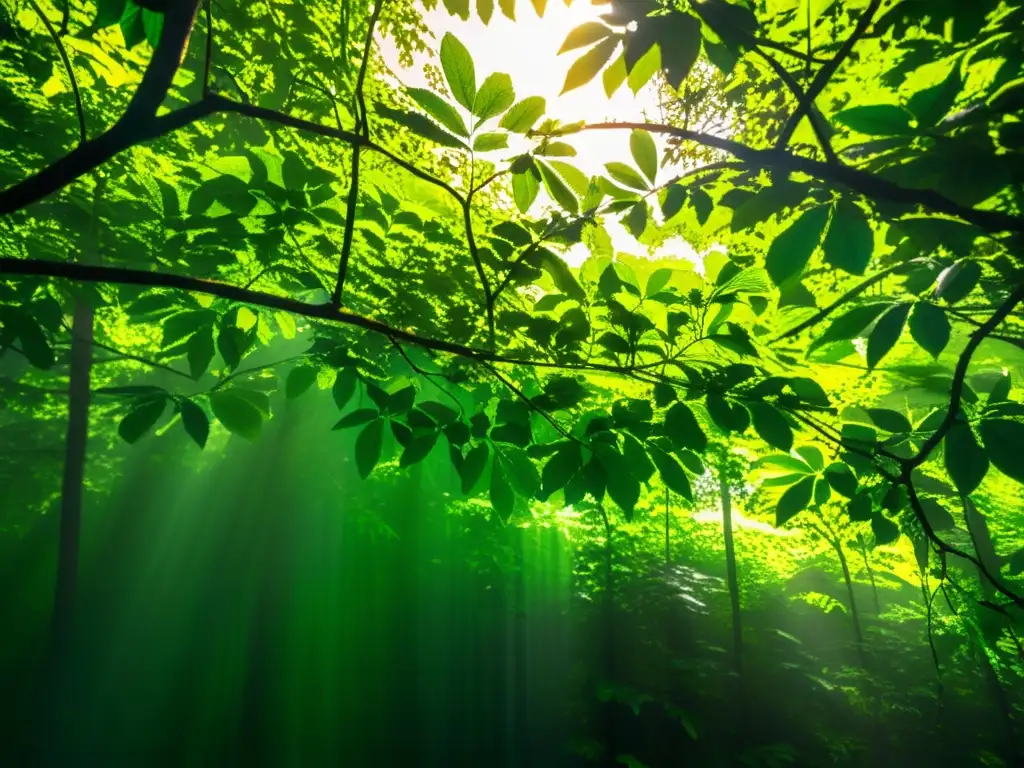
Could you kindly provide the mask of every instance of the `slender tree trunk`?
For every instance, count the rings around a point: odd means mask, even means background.
[[[728,483],[723,470],[719,470],[719,487],[722,507],[727,576],[730,598],[735,672],[740,675],[742,671],[742,631],[740,607],[740,599],[733,532],[731,497]]]
[[[671,547],[670,524],[670,492],[666,487],[665,504],[665,536],[664,540],[665,552],[665,563],[666,569],[670,566],[671,560]]]
[[[612,539],[613,531],[610,518],[605,507],[599,503],[598,508],[602,518],[606,534],[605,549],[605,588],[602,607],[603,640],[601,664],[605,683],[618,683],[617,633],[615,611],[614,580]],[[603,730],[606,753],[612,760],[619,754],[619,713],[615,704],[609,702],[604,704]]]
[[[848,561],[840,541],[836,538],[829,540],[840,562],[847,591],[855,637],[858,647],[862,665],[866,667],[866,661],[864,653],[864,639],[856,600],[853,587]]]
[[[69,399],[64,470],[62,479],[57,569],[49,645],[45,659],[45,678],[43,687],[44,719],[47,729],[42,746],[48,759],[58,762],[71,737],[65,726],[64,703],[74,701],[72,680],[73,666],[70,658],[74,649],[75,611],[90,401],[90,381],[93,356],[94,313],[91,305],[83,297],[74,300],[71,331],[72,337],[69,355]],[[97,178],[93,201],[92,217],[81,254],[82,261],[95,263],[98,259],[98,209],[103,189],[103,179]]]
[[[857,538],[859,549],[863,559],[866,571],[868,575],[872,590],[875,612],[875,617],[879,616],[881,612],[879,595],[873,571],[870,565],[867,549],[862,536],[858,533]]]
[[[83,299],[75,299],[70,353],[69,414],[66,436],[65,462],[62,486],[59,548],[56,585],[52,621],[52,648],[54,653],[61,655],[69,648],[74,616],[74,598],[76,590],[85,464],[87,442],[92,358],[93,310]]]

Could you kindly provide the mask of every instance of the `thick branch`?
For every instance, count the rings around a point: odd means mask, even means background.
[[[135,123],[120,121],[107,132],[89,141],[38,173],[0,193],[0,215],[17,211],[61,189],[134,145],[166,135],[216,113],[233,112],[276,123],[299,130],[361,146],[382,155],[417,177],[444,190],[461,204],[464,198],[458,190],[379,145],[356,134],[253,105],[234,101],[218,94],[211,94],[203,100],[157,118],[141,120]]]
[[[920,206],[935,212],[956,216],[989,232],[1024,232],[1024,218],[996,211],[984,210],[963,206],[933,190],[908,189],[868,172],[845,166],[839,166],[799,156],[787,151],[775,149],[756,149],[735,141],[710,134],[654,123],[609,122],[584,125],[582,130],[643,130],[694,142],[729,153],[754,168],[773,168],[802,173],[818,179],[842,185],[869,198]]]

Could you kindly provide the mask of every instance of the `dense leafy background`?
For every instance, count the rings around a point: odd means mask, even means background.
[[[713,765],[1014,764],[1020,758],[1021,623],[1024,331],[1024,7],[1013,1],[791,0],[608,3],[555,50],[523,54],[571,60],[563,88],[656,89],[661,122],[569,122],[507,74],[479,71],[465,40],[423,22],[434,2],[51,2],[0,0],[0,550],[9,702],[32,689],[69,735],[52,749],[98,750],[112,728],[105,764],[171,744],[181,761],[202,753],[279,765],[321,760],[433,765],[469,748],[483,763],[668,765],[687,756]],[[230,696],[209,670],[233,658],[230,675],[249,682],[240,719],[219,736],[183,692],[168,698],[165,728],[142,717],[173,665],[161,651],[106,719],[80,720],[69,703],[102,695],[96,664],[113,664],[130,640],[105,629],[137,620],[140,642],[185,648],[185,609],[150,616],[149,600],[183,601],[164,581],[148,598],[119,585],[155,572],[158,561],[204,595],[192,610],[222,615],[223,626],[179,654],[203,660],[192,681],[208,712],[224,714]],[[443,0],[452,17],[544,14],[545,0]],[[576,143],[595,130],[619,132],[624,150],[592,177],[578,167]],[[371,616],[357,635],[309,616],[334,611],[343,577],[372,584],[347,615]],[[429,54],[428,88],[405,87],[378,51],[384,37],[405,66]],[[324,735],[358,697],[377,697],[354,727],[335,742]],[[36,708],[11,720],[16,755],[37,743]],[[390,720],[374,708],[413,697],[389,716],[410,730],[409,740],[381,745]],[[442,611],[480,611],[468,629],[408,604],[420,599]],[[621,221],[644,253],[616,252],[607,224]],[[650,256],[675,237],[701,254],[695,261]],[[440,690],[452,697],[447,720],[420,702]],[[280,701],[297,701],[288,728],[268,726]],[[427,642],[413,652],[400,641],[415,626]],[[312,678],[335,681],[317,709]],[[317,663],[295,672],[307,636]],[[243,546],[220,529],[238,524],[250,532]],[[54,572],[60,587],[47,637]]]

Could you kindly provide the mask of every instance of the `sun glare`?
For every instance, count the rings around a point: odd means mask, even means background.
[[[607,6],[594,6],[584,0],[577,0],[568,7],[562,3],[549,3],[543,17],[539,18],[528,3],[517,3],[518,17],[514,22],[496,12],[487,26],[474,15],[467,21],[448,14],[442,4],[424,13],[424,20],[437,37],[428,45],[436,50],[443,35],[449,31],[464,43],[474,58],[478,82],[492,72],[501,71],[511,76],[517,97],[542,96],[547,100],[547,116],[567,122],[636,121],[657,120],[659,112],[656,89],[652,81],[635,95],[625,84],[610,98],[606,95],[600,75],[584,87],[560,94],[569,68],[585,49],[557,55],[566,35],[574,28],[607,12]],[[570,161],[588,176],[603,172],[603,163],[610,159],[629,160],[628,131],[583,133],[572,136],[571,143],[579,154]],[[672,238],[651,255],[616,219],[608,219],[606,225],[616,251],[655,258],[680,258],[695,262],[697,257],[691,246],[680,238]],[[386,61],[405,86],[428,87],[423,66],[432,60],[426,55],[417,56],[412,67],[401,67],[391,41],[383,40],[383,50]],[[590,254],[579,244],[566,254],[566,260],[575,267]],[[514,150],[522,152],[527,146],[513,145]],[[666,180],[672,169],[665,169]]]

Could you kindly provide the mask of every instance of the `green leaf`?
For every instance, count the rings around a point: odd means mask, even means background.
[[[180,400],[179,407],[183,426],[186,432],[201,449],[205,447],[210,429],[209,417],[203,409],[191,400]]]
[[[731,228],[733,232],[745,230],[767,220],[785,209],[798,205],[806,199],[808,192],[808,185],[789,182],[783,182],[764,187],[741,203],[733,213]]]
[[[628,75],[625,60],[625,53],[618,55],[615,60],[604,72],[602,76],[602,80],[603,86],[606,96],[610,99],[626,80]]]
[[[903,414],[895,410],[880,408],[867,408],[866,411],[873,423],[883,430],[893,433],[906,433],[911,432],[913,428],[908,418]]]
[[[286,381],[285,393],[288,399],[293,399],[305,393],[315,382],[317,378],[317,369],[309,365],[300,365],[295,367],[290,371]]]
[[[405,126],[418,135],[443,146],[454,148],[468,149],[468,145],[460,139],[448,132],[426,117],[420,114],[398,109],[393,109],[383,104],[377,103],[377,112],[386,118]]]
[[[487,152],[508,148],[508,135],[503,133],[492,133],[479,134],[474,141],[472,149],[476,152]]]
[[[793,434],[790,425],[776,408],[764,402],[752,402],[748,404],[754,429],[765,442],[774,447],[787,452],[791,450],[793,443]]]
[[[563,258],[545,249],[538,249],[538,258],[539,266],[547,272],[555,286],[564,294],[574,300],[582,301],[586,294],[573,274],[570,268]]]
[[[666,412],[664,424],[665,433],[677,448],[687,448],[699,453],[703,453],[707,446],[707,438],[700,426],[692,410],[685,403],[677,402]]]
[[[256,440],[260,433],[264,416],[263,412],[246,397],[237,390],[230,389],[216,390],[208,396],[214,415],[221,424],[231,432],[249,440]]]
[[[658,153],[656,145],[650,133],[644,130],[633,130],[630,135],[630,147],[633,160],[651,183],[655,184],[658,167]]]
[[[896,105],[882,105],[861,106],[849,108],[834,115],[834,120],[854,130],[867,135],[888,136],[895,136],[912,134],[913,130],[910,125],[914,115],[905,109]]]
[[[989,458],[984,450],[978,443],[970,426],[965,422],[959,420],[954,423],[943,439],[945,468],[960,494],[968,495],[978,488],[987,473],[989,466]]]
[[[497,455],[504,466],[507,477],[518,494],[528,499],[536,495],[541,485],[541,477],[533,461],[524,449],[506,445],[497,450]]]
[[[833,266],[855,275],[863,275],[870,261],[874,247],[874,234],[863,209],[849,201],[840,200],[835,207],[823,245],[824,260]]]
[[[118,428],[119,436],[130,444],[134,443],[153,427],[162,415],[166,407],[166,400],[163,396],[158,398],[147,399],[136,405],[121,421]]]
[[[637,438],[627,433],[622,434],[623,455],[630,470],[640,481],[645,483],[649,481],[655,469],[648,455],[647,451]]]
[[[827,503],[831,496],[831,487],[827,479],[823,476],[817,476],[815,482],[813,496],[814,504],[819,507]]]
[[[932,127],[938,124],[949,112],[961,91],[963,85],[960,69],[960,59],[956,59],[952,69],[944,80],[928,88],[917,92],[909,99],[907,106],[917,119],[921,127]]]
[[[94,26],[99,30],[117,23],[121,19],[125,12],[126,0],[98,0],[96,7],[96,15],[94,21]]]
[[[130,50],[146,39],[146,30],[142,16],[142,8],[131,0],[127,1],[119,23],[125,45]]]
[[[684,186],[677,184],[673,184],[666,192],[664,201],[662,205],[662,213],[664,221],[667,222],[675,216],[682,208],[688,196],[688,191]]]
[[[548,461],[545,465],[542,472],[542,487],[544,495],[549,495],[564,487],[582,465],[582,456],[579,444],[575,442],[569,442],[562,446]]]
[[[426,458],[436,444],[438,437],[438,433],[433,432],[413,437],[405,446],[399,461],[399,466],[403,468],[414,465]]]
[[[861,490],[853,497],[847,505],[847,512],[852,522],[864,522],[870,520],[872,515],[872,502],[871,497],[866,490]]]
[[[477,12],[482,22],[487,25],[493,16],[494,6],[494,0],[477,0]]]
[[[886,545],[891,544],[898,540],[900,533],[898,526],[893,522],[881,514],[876,514],[871,517],[871,526],[875,539],[876,545]]]
[[[914,304],[908,324],[912,338],[923,349],[936,359],[949,343],[951,332],[951,327],[945,311],[936,305],[926,301],[919,301]]]
[[[849,340],[858,337],[864,329],[892,305],[886,303],[874,303],[851,309],[835,319],[824,333],[812,340],[808,348],[809,352],[827,343]]]
[[[801,456],[814,471],[819,472],[824,469],[824,459],[820,450],[816,447],[807,445],[796,448],[796,452]]]
[[[956,527],[955,522],[951,514],[940,504],[936,500],[926,497],[919,499],[920,505],[926,519],[934,530],[939,531],[950,530]]]
[[[869,335],[867,343],[867,364],[869,369],[875,368],[882,359],[895,345],[901,335],[911,307],[910,303],[901,303],[894,306],[881,316]]]
[[[458,136],[469,137],[469,132],[462,118],[454,107],[438,95],[428,89],[410,87],[406,89],[409,94],[416,102],[423,109],[443,126]]]
[[[553,200],[570,213],[575,214],[579,212],[579,201],[573,192],[557,173],[547,164],[538,160],[537,165],[546,190]]]
[[[610,37],[600,42],[576,60],[569,69],[560,95],[568,92],[584,85],[591,81],[610,59],[619,43],[618,38]]]
[[[586,22],[570,31],[557,53],[559,55],[566,52],[591,45],[612,35],[612,29],[599,22]]]
[[[650,457],[656,467],[663,482],[668,489],[680,495],[688,501],[693,501],[691,485],[682,467],[675,457],[656,446],[649,445],[648,449]]]
[[[472,58],[467,48],[452,33],[448,32],[443,37],[440,49],[440,61],[447,82],[452,95],[458,103],[472,112],[477,94],[475,70]]]
[[[144,8],[141,13],[142,23],[146,40],[151,46],[155,48],[159,42],[162,34],[164,15],[162,12],[155,12]]]
[[[540,180],[533,170],[529,168],[526,172],[513,174],[513,194],[515,203],[517,208],[521,213],[525,214],[534,202],[540,189]]]
[[[690,73],[700,54],[702,41],[700,20],[688,13],[674,12],[667,16],[659,17],[655,23],[665,27],[659,44],[663,71],[666,80],[672,88],[678,90]]]
[[[646,202],[640,201],[632,206],[629,212],[625,218],[625,224],[626,228],[634,238],[639,239],[647,228],[648,220],[648,208]]]
[[[640,496],[640,482],[629,469],[628,464],[619,452],[612,446],[605,444],[598,444],[595,448],[596,455],[605,472],[607,485],[606,489],[609,496],[623,511],[630,521]]]
[[[355,393],[358,381],[357,374],[353,368],[344,368],[339,370],[332,388],[332,396],[339,410],[343,410]]]
[[[620,162],[611,162],[604,165],[606,169],[613,179],[626,186],[636,190],[645,191],[649,188],[648,184],[640,174],[630,166]]]
[[[198,380],[206,371],[215,354],[212,324],[201,328],[189,339],[186,347],[188,360],[190,368],[190,373],[193,379]]]
[[[818,206],[806,211],[772,242],[765,259],[765,268],[772,280],[778,287],[799,277],[819,244],[828,216],[828,206]]]
[[[848,498],[854,498],[857,492],[858,482],[856,477],[848,465],[839,462],[835,462],[827,467],[824,471],[824,476],[832,488],[837,492]]]
[[[383,440],[384,419],[377,418],[365,425],[357,437],[355,445],[355,459],[358,475],[364,479],[370,475],[380,459]]]
[[[815,482],[815,476],[807,476],[788,488],[781,496],[776,506],[776,527],[780,527],[789,521],[797,514],[807,508],[810,504]]]
[[[957,262],[943,271],[936,280],[935,298],[941,298],[951,305],[957,303],[971,293],[981,277],[981,268],[977,261],[966,259]]]
[[[458,468],[461,482],[461,490],[463,494],[468,494],[476,485],[486,467],[489,454],[489,448],[484,442],[472,448],[467,454],[463,462]]]
[[[673,270],[666,268],[659,268],[650,274],[647,280],[644,292],[645,296],[649,297],[654,295],[661,291],[668,283],[671,279],[673,274]]]
[[[509,75],[502,73],[493,73],[486,78],[477,94],[473,107],[473,114],[478,118],[480,123],[502,114],[515,103],[515,95],[512,81]]]
[[[504,468],[496,455],[491,468],[491,478],[489,496],[494,511],[503,522],[507,522],[511,516],[514,510],[515,494],[506,476]]]
[[[22,351],[29,363],[37,368],[47,370],[53,366],[55,359],[52,349],[46,336],[38,322],[27,312],[20,310],[6,311],[2,317],[5,323],[10,323],[20,342]]]
[[[539,96],[533,96],[524,99],[512,106],[499,123],[500,127],[513,133],[524,134],[531,130],[539,119],[544,115],[546,108],[546,100]]]
[[[1024,484],[1024,424],[1006,419],[985,419],[980,424],[979,431],[990,461],[997,469],[1018,482]]]
[[[445,7],[451,15],[459,17],[464,20],[468,20],[470,5],[469,0],[443,0],[444,5]]]

